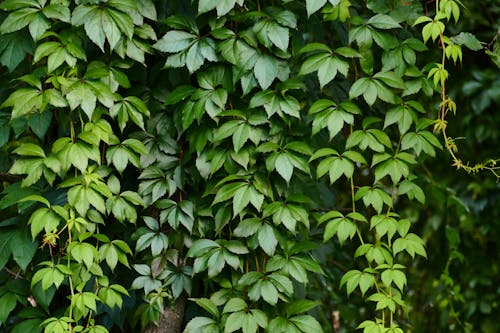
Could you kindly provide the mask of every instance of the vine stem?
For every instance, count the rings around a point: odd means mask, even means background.
[[[352,208],[352,212],[356,212],[355,195],[355,189],[353,177],[350,178],[351,196]],[[358,227],[356,227],[356,232],[359,239],[362,245],[364,244],[364,241],[360,231]],[[350,129],[351,135],[353,131],[353,126],[351,124]]]
[[[441,133],[443,137],[445,148],[451,156],[453,163],[457,170],[462,169],[468,173],[476,173],[482,170],[490,171],[497,179],[497,181],[500,180],[500,174],[496,170],[500,170],[500,166],[496,166],[496,164],[499,160],[490,159],[486,164],[478,163],[471,167],[468,163],[464,163],[459,157],[457,152],[453,151],[457,149],[452,138],[449,137],[446,131],[446,119],[448,112],[450,109],[450,104],[451,100],[448,99],[446,93],[446,82],[447,78],[440,78],[441,89],[440,96],[441,101],[438,113],[439,126],[438,129]],[[440,32],[439,37],[439,41],[442,51],[440,67],[443,71],[445,69],[446,61],[446,49],[443,32]],[[436,13],[440,11],[439,7],[440,1],[436,0]]]

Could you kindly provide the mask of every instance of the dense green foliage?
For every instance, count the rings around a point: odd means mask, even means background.
[[[1,210],[0,235],[0,332],[114,332],[143,330],[176,304],[185,307],[184,332],[353,332],[429,332],[495,332],[499,292],[499,198],[497,150],[499,116],[493,108],[500,100],[499,77],[498,6],[495,1],[339,0],[106,0],[7,0],[0,2],[0,141]]]

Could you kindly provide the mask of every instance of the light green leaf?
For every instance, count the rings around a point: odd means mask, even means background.
[[[138,10],[141,15],[151,20],[156,20],[157,18],[157,14],[155,6],[153,1],[151,0],[135,0],[136,5]]]
[[[275,164],[276,171],[287,181],[287,184],[289,182],[292,176],[293,172],[293,165],[287,153],[280,153],[276,159]]]
[[[251,186],[246,185],[248,186],[242,186],[237,189],[234,193],[233,202],[233,214],[235,215],[239,214],[242,210],[246,208],[250,202],[251,190]]]
[[[267,54],[261,54],[255,64],[254,69],[254,74],[262,89],[267,89],[278,76],[278,67],[275,59],[271,56]]]
[[[27,143],[20,146],[13,151],[15,153],[21,156],[41,157],[44,158],[46,157],[45,153],[41,147],[35,144],[29,143]]]
[[[320,9],[326,4],[327,0],[306,0],[306,8],[308,16],[310,16],[314,13]]]
[[[267,224],[263,224],[258,233],[258,239],[260,247],[264,250],[264,252],[270,256],[271,256],[275,253],[276,247],[278,242],[275,235],[274,230],[271,226]]]
[[[174,53],[188,49],[196,40],[197,36],[193,34],[183,31],[175,30],[171,30],[164,35],[153,47],[163,52]]]
[[[13,32],[20,30],[32,22],[39,14],[37,8],[22,8],[11,13],[5,18],[0,26],[0,33],[5,34]],[[34,40],[36,38],[33,36]]]
[[[289,32],[288,28],[286,28],[274,22],[271,22],[267,28],[267,33],[269,38],[274,45],[280,49],[284,51],[286,51],[288,47],[289,39]]]

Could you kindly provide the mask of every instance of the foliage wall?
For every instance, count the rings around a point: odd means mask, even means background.
[[[177,332],[354,332],[427,332],[430,326],[437,331],[495,332],[493,315],[498,307],[498,183],[498,168],[494,159],[499,132],[490,127],[500,120],[494,109],[499,100],[498,77],[498,7],[493,0],[484,4],[454,0],[261,0],[107,0],[7,0],[0,2],[0,177],[2,181],[0,199],[0,332]],[[467,176],[480,171],[486,180]]]

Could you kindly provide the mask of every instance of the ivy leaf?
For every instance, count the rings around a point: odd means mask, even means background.
[[[38,247],[38,242],[32,240],[26,233],[20,231],[15,233],[9,243],[11,248],[12,255],[14,260],[19,266],[24,272],[30,263],[35,255]]]
[[[28,124],[30,128],[35,134],[38,138],[42,140],[45,136],[48,130],[52,120],[52,113],[50,112],[44,112],[40,113],[35,113],[31,114],[28,120]]]
[[[32,39],[27,34],[22,31],[17,31],[12,33],[0,35],[0,63],[8,68],[12,72],[25,58],[26,54],[33,54],[34,50],[34,44]]]
[[[407,283],[406,275],[401,270],[395,269],[385,269],[381,274],[381,279],[384,285],[388,288],[390,288],[392,283],[394,283],[402,292],[404,288],[404,287]]]
[[[185,50],[191,46],[196,40],[197,36],[193,34],[183,31],[173,30],[166,33],[153,47],[163,52],[174,53],[179,52]]]
[[[326,4],[327,0],[306,0],[306,8],[308,16],[310,16],[314,13],[320,9]],[[339,1],[335,1],[336,3],[341,2]],[[336,5],[334,4],[333,4],[334,6]]]
[[[420,237],[412,233],[410,233],[405,236],[401,238],[396,239],[393,245],[393,251],[395,256],[398,252],[406,251],[413,258],[415,257],[415,253],[426,258],[427,256],[424,245],[424,241]]]
[[[214,319],[205,317],[193,317],[187,324],[184,330],[185,333],[194,333],[202,331],[215,331],[219,328],[217,328],[217,323]]]
[[[472,34],[468,32],[461,32],[461,33],[455,36],[451,37],[451,40],[456,44],[465,46],[469,49],[474,51],[478,51],[484,48],[483,47],[483,46],[479,40]]]
[[[299,316],[295,316],[291,318],[290,317],[290,322],[292,322],[296,327],[300,329],[301,332],[316,332],[320,333],[324,332],[321,326],[317,320],[313,317],[309,315],[301,315]]]
[[[106,39],[112,50],[116,48],[122,36],[123,35],[130,40],[134,33],[134,23],[131,17],[125,12],[111,7],[111,5],[107,6],[87,5],[81,4],[74,9],[72,16],[72,24],[75,26],[79,26],[84,25],[85,32],[90,39],[104,52],[104,46]]]
[[[286,51],[288,47],[289,41],[289,29],[282,26],[274,22],[271,22],[267,27],[267,33],[270,40],[275,46],[284,51]]]
[[[250,186],[242,186],[235,191],[233,199],[233,214],[236,215],[240,213],[249,203],[250,202],[251,188]]]
[[[425,204],[425,195],[423,191],[419,186],[407,179],[403,181],[400,184],[398,191],[398,195],[402,195],[406,194],[407,195],[409,199],[417,199],[420,203]]]
[[[76,243],[71,243],[69,247],[68,246],[68,251],[71,255],[77,262],[85,264],[87,268],[90,268],[93,264],[99,257],[99,254],[96,248],[92,244],[83,242]]]
[[[255,64],[254,70],[254,74],[260,85],[263,90],[267,89],[278,76],[278,70],[277,65],[275,60],[272,56],[265,54],[261,54],[258,58]]]
[[[346,284],[347,294],[349,295],[353,292],[355,288],[359,286],[360,289],[363,295],[365,294],[367,290],[375,284],[375,279],[374,275],[365,271],[363,272],[356,270],[351,270],[344,274],[342,278],[340,283],[340,287]]]
[[[270,256],[272,256],[275,252],[278,241],[275,235],[275,231],[274,230],[271,226],[267,224],[263,224],[260,228],[258,232],[258,239],[260,247],[264,250],[264,252]]]
[[[26,7],[14,11],[5,18],[0,26],[0,33],[4,34],[14,32],[20,30],[34,21],[39,14],[38,8]],[[37,39],[38,36],[33,36],[34,39]]]
[[[388,29],[401,28],[401,25],[390,16],[389,15],[381,14],[377,14],[369,19],[367,22],[370,25],[378,29]]]
[[[61,218],[59,215],[52,210],[48,208],[43,207],[36,210],[30,217],[28,222],[31,226],[31,235],[34,240],[40,232],[44,229],[46,233],[51,231],[55,229],[59,225]]]
[[[287,153],[282,153],[277,156],[275,164],[276,171],[285,179],[288,184],[293,174],[293,165],[288,156]]]
[[[0,298],[0,323],[5,324],[7,323],[7,319],[16,306],[17,302],[17,299],[16,294],[11,292],[8,292],[3,294]]]
[[[40,91],[41,90],[30,88],[21,88],[12,93],[0,106],[1,108],[8,107],[12,107],[12,115],[11,115],[13,119],[27,114],[31,112],[35,109],[41,109],[43,106],[43,96]]]
[[[156,20],[157,18],[157,14],[155,6],[153,1],[151,0],[137,0],[135,1],[138,10],[141,15],[152,20]]]

